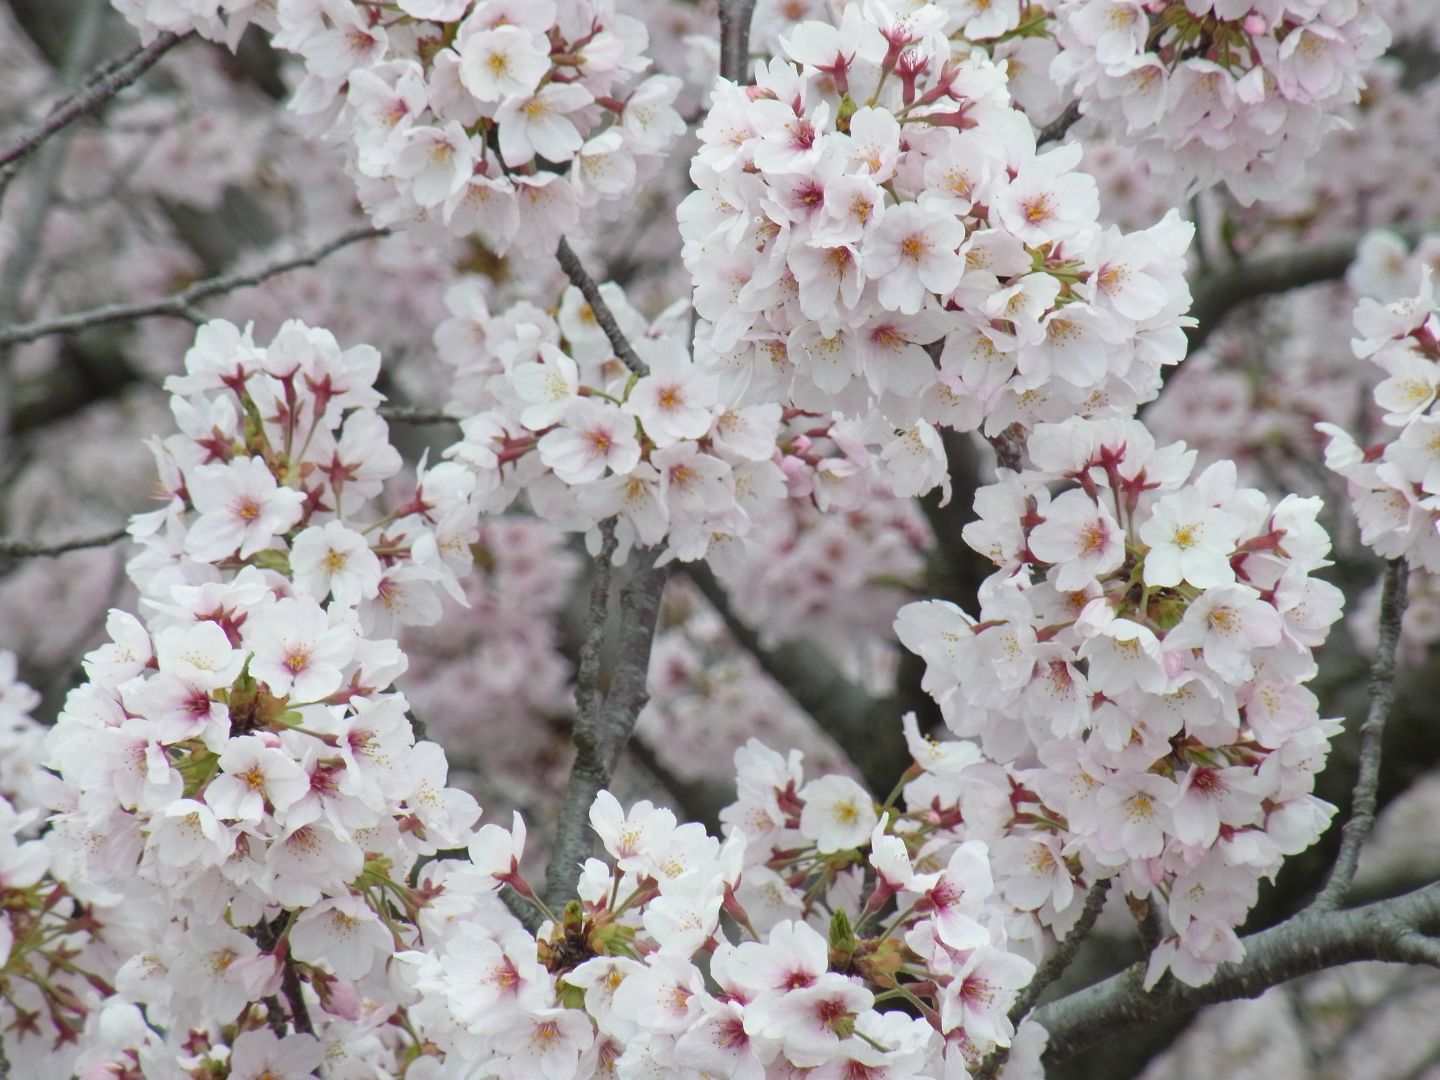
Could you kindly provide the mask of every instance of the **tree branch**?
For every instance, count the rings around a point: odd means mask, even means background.
[[[388,235],[388,230],[366,227],[347,232],[307,254],[280,261],[252,272],[217,276],[197,282],[171,297],[149,302],[114,304],[0,330],[0,349],[52,335],[70,333],[108,324],[154,317],[182,318],[197,324],[206,321],[206,315],[194,307],[198,302],[245,288],[253,287],[293,270],[315,266],[334,253],[355,243]]]
[[[22,161],[56,134],[80,118],[102,106],[139,78],[172,49],[193,35],[177,35],[167,32],[161,34],[147,46],[138,50],[125,62],[90,82],[87,86],[63,102],[41,123],[23,136],[13,145],[0,152],[0,192],[4,188]]]
[[[1355,257],[1361,237],[1356,235],[1237,261],[1197,280],[1192,289],[1193,300],[1190,313],[1198,323],[1187,330],[1190,350],[1198,349],[1232,310],[1253,299],[1342,278]],[[1428,228],[1421,225],[1396,229],[1397,233],[1413,244]]]
[[[1305,911],[1279,925],[1243,938],[1245,956],[1240,962],[1222,965],[1214,979],[1202,987],[1187,987],[1171,977],[1147,993],[1141,988],[1147,964],[1143,960],[1117,975],[1038,1008],[1032,1017],[1050,1033],[1045,1060],[1054,1065],[1097,1043],[1163,1017],[1230,1000],[1255,997],[1271,987],[1317,971],[1360,961],[1436,963],[1435,941],[1422,933],[1440,926],[1440,883],[1433,883],[1403,896],[1344,911]]]
[[[580,711],[574,729],[576,756],[559,813],[546,876],[545,899],[552,910],[559,910],[576,893],[576,871],[591,849],[588,815],[597,793],[608,787],[640,713],[648,699],[646,687],[650,658],[668,567],[655,567],[659,549],[639,549],[634,573],[621,592],[619,607],[619,638],[613,672],[607,691],[602,696],[598,689],[599,636],[603,634],[609,575],[597,566],[597,582],[592,594],[577,690]]]
[[[39,158],[33,193],[14,232],[11,249],[0,269],[0,325],[9,324],[21,311],[26,286],[39,262],[37,256],[69,147],[69,139],[59,139],[44,146]],[[61,85],[67,88],[75,85],[99,48],[104,17],[104,5],[92,3],[75,17],[68,26],[64,58],[59,75]],[[12,433],[14,379],[8,349],[0,345],[0,461],[13,461]],[[19,158],[13,158],[11,165],[0,170],[0,202],[19,165]],[[30,150],[44,145],[47,137],[36,141]]]
[[[720,41],[720,76],[736,83],[745,83],[747,74],[751,25],[757,0],[719,0]]]
[[[640,376],[649,374],[648,367],[636,354],[618,324],[594,280],[585,269],[566,239],[562,237],[556,251],[556,257],[572,283],[581,291],[597,321],[609,340],[616,354],[631,371]]]
[[[1057,142],[1063,139],[1070,129],[1082,117],[1079,100],[1072,100],[1057,117],[1038,131],[1036,137],[1037,147],[1053,142]]]
[[[1016,1027],[1025,1018],[1046,989],[1065,972],[1093,928],[1103,909],[1112,879],[1105,878],[1095,882],[1086,897],[1082,912],[1076,923],[1021,993],[1008,1013],[1008,1019]],[[989,1056],[974,1075],[976,1080],[992,1080],[1008,1059],[1010,1047],[998,1047]]]
[[[617,543],[613,519],[608,519],[600,524],[601,546],[593,561],[594,575],[586,618],[586,635],[580,649],[576,688],[577,718],[575,729],[575,741],[594,739],[604,696],[599,685],[601,655],[609,607],[612,562]]]
[[[875,698],[843,675],[821,650],[803,641],[785,641],[770,647],[732,610],[725,589],[704,563],[691,563],[682,568],[721,617],[733,639],[746,650],[802,711],[846,753],[874,792],[882,793],[892,786],[908,760],[903,741],[887,741],[886,736],[899,735],[894,719],[903,710],[893,698]]]
[[[314,1035],[314,1029],[303,994],[303,988],[293,956],[287,945],[282,972],[282,991],[290,1008],[293,1024],[298,1032]]]
[[[1361,846],[1373,827],[1376,814],[1384,729],[1395,699],[1396,654],[1403,616],[1407,603],[1408,565],[1403,558],[1388,561],[1383,581],[1380,607],[1378,645],[1370,674],[1369,707],[1360,731],[1359,763],[1349,817],[1343,826],[1340,849],[1324,886],[1311,905],[1317,911],[1335,910],[1345,900],[1357,870]]]
[[[380,416],[390,422],[419,425],[442,424],[461,424],[462,418],[442,411],[412,406],[396,405],[382,405],[376,410]]]
[[[52,544],[48,544],[18,539],[0,538],[0,557],[19,558],[59,556],[77,550],[102,547],[124,540],[127,536],[127,527],[121,526],[106,533]]]

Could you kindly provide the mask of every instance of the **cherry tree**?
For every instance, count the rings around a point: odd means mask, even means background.
[[[1396,1001],[1440,992],[1440,860],[1425,828],[1440,752],[1423,705],[1440,567],[1440,315],[1434,162],[1440,44],[1424,3],[1395,0],[719,0],[718,6],[641,0],[10,0],[1,44],[13,123],[0,141],[0,445],[6,465],[0,593],[12,615],[0,657],[0,1076],[211,1078],[914,1078],[1187,1075],[1194,1043],[1280,1076],[1374,1054],[1396,1078],[1438,1068],[1440,1042],[1366,1034],[1418,1024]]]

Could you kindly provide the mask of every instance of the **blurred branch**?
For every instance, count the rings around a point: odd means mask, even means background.
[[[1218,268],[1197,280],[1192,289],[1193,300],[1190,313],[1198,322],[1187,331],[1190,350],[1198,349],[1232,310],[1253,299],[1342,278],[1355,257],[1361,237],[1356,235],[1248,258]],[[1427,230],[1427,226],[1412,225],[1394,230],[1412,244]]]
[[[380,416],[390,422],[420,425],[437,424],[461,424],[462,418],[446,412],[412,406],[394,405],[382,405],[376,410]]]
[[[747,73],[751,27],[756,0],[719,0],[720,46],[720,75],[736,83],[745,83]]]
[[[26,285],[39,262],[36,255],[41,248],[46,222],[50,213],[70,140],[66,139],[48,140],[66,125],[60,125],[40,136],[28,136],[6,153],[9,164],[0,169],[0,202],[22,159],[41,146],[33,193],[14,232],[12,247],[0,271],[0,327],[11,322],[22,308]],[[100,46],[105,7],[95,2],[81,12],[69,27],[59,81],[66,88],[78,83]],[[14,411],[13,375],[8,348],[0,343],[0,461],[12,460],[12,422]]]
[[[107,546],[125,539],[127,535],[127,526],[121,526],[104,534],[51,544],[15,539],[0,538],[0,556],[11,558],[50,557],[62,555],[73,551]]]
[[[156,317],[182,318],[196,324],[203,323],[208,317],[193,305],[208,298],[255,286],[296,269],[314,267],[332,254],[355,243],[388,235],[388,230],[366,227],[348,232],[307,254],[280,261],[252,272],[223,275],[202,280],[169,297],[154,301],[110,305],[0,330],[0,348],[57,334],[65,334],[113,323]]]
[[[1213,980],[1202,986],[1189,988],[1170,976],[1148,993],[1142,986],[1147,964],[1143,960],[1106,980],[1042,1006],[1032,1015],[1049,1033],[1045,1062],[1054,1065],[1097,1043],[1159,1019],[1224,1001],[1256,997],[1271,987],[1314,972],[1360,961],[1440,964],[1440,944],[1425,933],[1440,927],[1440,883],[1433,883],[1403,896],[1344,911],[1304,911],[1276,927],[1241,938],[1246,953],[1240,962],[1222,965]]]
[[[686,821],[700,822],[712,836],[721,833],[720,811],[736,800],[734,785],[706,778],[687,779],[676,774],[665,762],[644,737],[638,735],[630,742],[630,750],[634,760],[660,784],[674,801],[674,808],[680,811]]]
[[[617,355],[632,372],[641,376],[648,375],[648,367],[637,355],[619,327],[614,315],[602,295],[597,284],[586,270],[566,239],[562,237],[557,248],[556,257],[570,280],[582,293],[598,324],[605,333]]]
[[[54,110],[44,121],[21,137],[18,142],[0,152],[0,196],[22,162],[52,137],[80,118],[96,110],[138,79],[168,52],[192,35],[177,35],[166,32],[136,52],[125,62],[93,79]]]
[[[1343,827],[1340,849],[1323,888],[1312,904],[1313,909],[1319,911],[1334,910],[1344,901],[1353,882],[1358,864],[1361,846],[1374,825],[1381,768],[1383,732],[1395,699],[1396,652],[1407,601],[1408,564],[1402,559],[1389,560],[1383,581],[1379,621],[1378,645],[1371,671],[1369,707],[1360,731],[1359,765],[1350,814]]]
[[[804,641],[787,641],[770,646],[732,610],[724,587],[704,563],[690,563],[683,569],[718,613],[734,639],[805,713],[840,746],[860,771],[874,792],[889,790],[909,759],[895,721],[899,706],[889,698],[876,699],[843,675],[820,649]]]
[[[1038,131],[1036,137],[1037,147],[1053,142],[1057,142],[1063,139],[1070,129],[1082,117],[1079,100],[1072,100],[1057,117]]]
[[[930,554],[925,595],[949,600],[969,611],[976,610],[979,586],[995,567],[963,540],[963,528],[975,519],[974,504],[975,494],[981,486],[980,471],[981,462],[976,441],[972,436],[943,428],[940,434],[946,455],[951,486],[951,499],[941,506],[941,491],[933,490],[917,501],[930,526],[934,539],[934,548]]]

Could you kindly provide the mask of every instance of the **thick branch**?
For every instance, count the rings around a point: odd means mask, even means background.
[[[613,518],[600,523],[601,547],[594,560],[594,576],[586,619],[586,637],[580,648],[576,690],[577,714],[574,737],[578,745],[582,740],[592,741],[597,737],[600,710],[603,705],[603,696],[599,683],[601,656],[609,605],[612,562],[617,543]]]
[[[635,374],[643,376],[648,374],[648,367],[633,350],[601,293],[598,285],[588,273],[566,239],[562,237],[557,248],[556,257],[572,283],[582,292],[598,324],[605,333],[618,357]]]
[[[596,595],[605,595],[597,588],[591,597],[591,620],[582,654],[582,671],[577,695],[582,708],[575,725],[576,756],[559,814],[546,877],[546,902],[556,911],[575,895],[577,869],[592,847],[587,816],[597,794],[609,786],[620,757],[628,743],[640,713],[648,699],[646,684],[656,625],[668,568],[654,566],[660,551],[645,548],[637,553],[634,573],[621,592],[619,608],[619,638],[610,684],[602,697],[587,687],[591,674],[583,670],[589,657],[598,657],[598,644],[593,647]],[[605,613],[603,609],[597,617],[603,627]]]
[[[1244,937],[1245,955],[1241,962],[1223,965],[1212,982],[1200,987],[1187,987],[1170,977],[1148,993],[1141,988],[1147,964],[1143,960],[1112,977],[1039,1008],[1032,1016],[1050,1033],[1045,1061],[1054,1065],[1095,1044],[1158,1019],[1224,1001],[1256,997],[1269,988],[1307,974],[1359,961],[1434,963],[1434,940],[1422,934],[1440,925],[1440,882],[1402,896],[1346,911],[1306,911],[1273,928]]]
[[[0,557],[14,558],[45,557],[59,556],[77,550],[108,546],[126,538],[127,530],[125,526],[120,526],[106,533],[52,544],[48,544],[17,539],[0,539]]]
[[[747,73],[751,25],[757,0],[720,0],[719,7],[720,37],[720,75],[733,82],[745,83]]]
[[[167,53],[192,35],[179,36],[168,32],[160,35],[152,42],[138,51],[126,62],[91,82],[81,91],[73,95],[52,112],[46,119],[11,146],[0,152],[0,186],[6,182],[21,162],[56,134],[80,118],[102,106],[139,78]]]
[[[1360,236],[1342,237],[1333,240],[1237,261],[1199,279],[1192,288],[1193,300],[1190,313],[1198,322],[1187,331],[1191,351],[1198,348],[1232,310],[1253,299],[1341,278],[1355,258]],[[1395,230],[1413,244],[1426,229],[1418,225]]]
[[[1356,873],[1362,844],[1374,825],[1379,787],[1383,732],[1395,699],[1396,652],[1407,601],[1408,566],[1402,558],[1388,562],[1383,582],[1380,608],[1378,645],[1370,676],[1369,707],[1360,731],[1358,772],[1349,817],[1343,828],[1340,849],[1324,887],[1312,905],[1317,911],[1334,910],[1345,900]]]
[[[70,333],[108,324],[154,317],[174,317],[202,323],[207,317],[193,305],[212,297],[259,285],[273,278],[297,269],[314,267],[332,254],[355,243],[387,235],[389,230],[366,227],[348,232],[307,254],[283,260],[252,272],[217,276],[197,282],[170,297],[150,302],[115,304],[0,330],[0,348],[57,334]]]

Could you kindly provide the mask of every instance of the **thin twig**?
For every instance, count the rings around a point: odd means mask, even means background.
[[[1096,882],[1087,894],[1081,916],[1017,998],[1007,1015],[1011,1024],[1017,1026],[1029,1013],[1045,990],[1063,974],[1090,933],[1103,910],[1112,879],[1106,877]],[[1008,1059],[1010,1047],[996,1047],[974,1075],[975,1080],[991,1080]]]
[[[0,184],[4,183],[20,163],[49,139],[81,117],[102,106],[143,75],[168,52],[190,37],[194,32],[181,35],[166,32],[138,51],[125,63],[95,80],[86,88],[68,98],[38,125],[5,150],[0,151]]]
[[[1081,117],[1080,105],[1078,100],[1072,100],[1065,108],[1061,114],[1037,132],[1036,141],[1037,147],[1053,142],[1057,142],[1063,139],[1070,129]]]
[[[391,422],[420,425],[439,424],[461,424],[462,418],[446,412],[411,406],[383,405],[376,410],[381,417]]]
[[[1384,729],[1395,698],[1396,655],[1407,598],[1408,565],[1404,559],[1389,560],[1383,581],[1380,607],[1378,645],[1371,671],[1368,710],[1360,730],[1359,765],[1349,817],[1343,826],[1340,849],[1324,886],[1311,905],[1318,911],[1335,910],[1344,901],[1355,876],[1362,844],[1373,827],[1376,814]]]
[[[332,254],[355,243],[388,235],[388,230],[366,227],[347,232],[309,253],[280,261],[252,272],[223,275],[202,280],[167,298],[147,302],[114,304],[0,330],[0,348],[57,334],[71,333],[107,324],[156,317],[180,318],[195,323],[203,323],[208,317],[193,306],[203,300],[261,284],[273,278],[297,269],[314,267]]]
[[[588,273],[566,239],[562,237],[556,251],[557,258],[572,283],[581,291],[597,322],[605,333],[615,353],[628,368],[637,375],[643,376],[648,374],[648,367],[636,354],[603,297],[597,284]]]
[[[79,538],[57,543],[49,544],[19,539],[10,539],[0,538],[0,557],[15,558],[44,557],[54,557],[78,550],[107,546],[127,538],[127,527],[120,526],[106,533],[94,536]]]
[[[303,987],[291,952],[287,948],[282,971],[282,991],[290,1008],[293,1023],[298,1032],[313,1035],[314,1029],[303,994]]]

